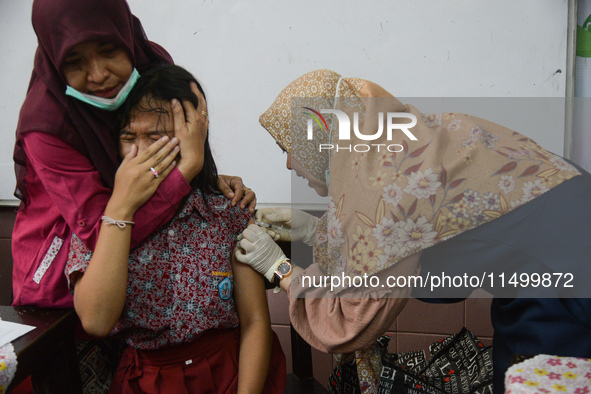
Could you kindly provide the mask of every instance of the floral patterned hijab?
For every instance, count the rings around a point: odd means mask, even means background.
[[[489,121],[464,114],[451,113],[423,114],[413,106],[403,104],[375,83],[354,78],[344,78],[330,70],[317,70],[299,78],[282,91],[276,101],[260,118],[260,122],[284,149],[312,173],[321,174],[330,167],[329,208],[316,234],[315,259],[328,274],[353,276],[377,273],[422,250],[508,213],[580,173],[561,158],[545,150],[532,140],[514,131]],[[389,140],[385,131],[378,140],[368,141],[352,131],[350,141],[340,141],[335,119],[326,121],[328,133],[319,142],[356,146],[382,144],[382,149],[330,150],[330,158],[316,159],[319,143],[303,152],[306,146],[295,141],[307,140],[306,126],[301,123],[301,110],[293,97],[317,97],[330,98],[328,107],[344,111],[353,121],[355,112],[359,113],[358,131],[365,136],[375,134],[378,127],[379,113],[402,113],[406,120],[393,123],[408,123],[410,114],[416,116],[417,124],[409,130],[416,140],[397,129]],[[302,161],[298,158],[315,158]],[[327,119],[333,115],[322,115]]]

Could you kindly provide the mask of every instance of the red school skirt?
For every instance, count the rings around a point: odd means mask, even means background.
[[[115,394],[148,393],[192,394],[197,393],[236,393],[238,378],[239,328],[234,329],[213,329],[206,332],[191,343],[158,350],[139,350],[128,346],[124,352],[108,393]],[[277,336],[273,331],[272,353],[265,387],[262,393],[284,393],[286,382],[286,360]]]

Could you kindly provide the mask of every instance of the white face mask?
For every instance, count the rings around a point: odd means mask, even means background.
[[[139,78],[140,76],[138,71],[134,68],[130,77],[126,83],[114,98],[104,98],[82,93],[68,85],[65,94],[73,97],[94,107],[108,111],[113,111],[119,108],[124,103],[133,87]]]

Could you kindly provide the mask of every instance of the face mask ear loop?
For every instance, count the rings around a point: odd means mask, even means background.
[[[333,106],[333,110],[336,109],[338,100],[340,97],[340,92],[341,82],[343,81],[343,77],[340,77],[337,83],[336,87],[335,98]],[[330,168],[331,164],[331,150],[329,150],[328,153],[328,170],[325,171],[325,180],[327,188],[329,187]],[[334,122],[330,122],[329,139],[329,144],[332,144],[333,126]]]

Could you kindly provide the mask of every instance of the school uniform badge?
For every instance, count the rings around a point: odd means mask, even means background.
[[[232,294],[232,282],[230,278],[226,277],[218,284],[218,288],[219,294],[221,299],[225,300],[230,299],[230,298]]]

